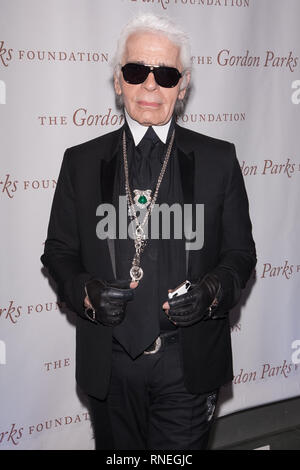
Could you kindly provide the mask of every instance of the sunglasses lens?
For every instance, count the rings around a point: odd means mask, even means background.
[[[123,75],[125,81],[130,84],[140,84],[144,82],[147,78],[150,71],[150,67],[142,64],[128,63],[121,68]],[[180,72],[176,68],[163,66],[158,67],[154,67],[153,71],[156,81],[158,85],[163,87],[170,88],[176,86],[181,76]]]
[[[176,86],[181,76],[180,72],[175,68],[171,67],[166,67],[162,66],[155,69],[154,68],[154,73],[156,81],[159,85],[163,87],[170,88]]]
[[[129,63],[122,67],[122,71],[124,79],[127,83],[134,84],[138,84],[143,83],[146,79],[148,75],[149,72],[147,67],[141,64]]]

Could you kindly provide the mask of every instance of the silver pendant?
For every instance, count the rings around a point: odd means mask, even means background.
[[[144,248],[146,243],[145,238],[145,234],[142,226],[138,225],[136,228],[135,233],[136,237],[135,242],[135,246],[136,252],[132,262],[132,266],[130,270],[130,274],[132,281],[139,281],[143,276],[143,271],[141,267],[140,266],[140,256]]]
[[[130,274],[132,281],[138,281],[142,279],[143,275],[143,271],[141,267],[136,265],[134,265],[130,270]]]

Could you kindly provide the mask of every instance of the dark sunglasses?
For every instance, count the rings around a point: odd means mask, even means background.
[[[147,78],[150,72],[153,72],[155,80],[158,85],[166,88],[170,88],[175,87],[178,83],[182,75],[176,68],[165,66],[158,66],[146,65],[135,63],[126,63],[121,69],[125,81],[130,84],[140,84],[144,82]]]

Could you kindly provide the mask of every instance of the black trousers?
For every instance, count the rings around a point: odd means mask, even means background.
[[[179,344],[168,344],[155,354],[142,355],[133,361],[118,343],[113,345],[112,374],[110,388],[107,399],[103,401],[90,397],[90,409],[94,430],[94,435],[97,449],[134,450],[201,450],[207,447],[210,429],[217,399],[217,391],[204,394],[192,394],[187,391],[184,384]]]

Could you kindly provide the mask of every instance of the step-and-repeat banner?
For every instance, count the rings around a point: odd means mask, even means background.
[[[116,106],[112,82],[111,61],[120,30],[127,21],[141,11],[173,16],[190,34],[192,47],[193,82],[188,104],[178,123],[193,130],[235,143],[238,157],[248,193],[258,258],[256,270],[238,306],[230,313],[234,362],[234,381],[222,389],[219,416],[256,406],[300,395],[300,320],[298,298],[300,275],[299,230],[300,168],[300,1],[295,0],[54,0],[47,2],[36,0],[0,0],[0,107],[1,133],[0,202],[1,206],[0,321],[0,449],[94,449],[90,419],[84,396],[75,385],[75,331],[73,315],[59,303],[51,282],[42,268],[40,257],[43,251],[51,205],[64,150],[69,147],[119,128],[124,118]]]

